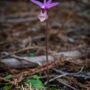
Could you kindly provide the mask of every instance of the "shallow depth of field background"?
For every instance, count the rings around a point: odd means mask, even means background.
[[[76,50],[81,52],[82,54],[83,55],[79,57],[81,58],[74,58],[74,62],[62,62],[64,63],[61,67],[60,65],[61,70],[67,71],[70,72],[78,72],[83,66],[84,68],[82,72],[89,72],[90,75],[90,0],[55,0],[59,2],[60,2],[60,6],[55,7],[49,10],[48,27],[49,43],[48,41],[49,49],[49,54],[57,53],[61,52],[72,51]],[[3,52],[7,52],[18,55],[19,56],[26,56],[28,57],[41,55],[45,55],[45,31],[43,27],[41,22],[38,20],[37,16],[40,12],[40,8],[28,0],[1,0],[0,3],[0,57],[1,59],[2,55]],[[90,90],[90,78],[86,80],[78,80],[77,78],[71,77],[66,77],[65,79],[69,84],[74,86],[80,90]],[[70,89],[64,89],[62,85],[61,84],[62,90],[72,90]],[[0,71],[2,74],[2,68]],[[1,76],[3,75],[1,74],[0,74]]]

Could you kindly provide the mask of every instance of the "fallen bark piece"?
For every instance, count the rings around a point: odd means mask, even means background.
[[[4,59],[0,61],[10,67],[15,68],[21,68],[34,67],[38,66],[37,63],[29,62],[25,60],[21,60],[19,61],[18,59],[14,58],[10,58],[8,59]]]
[[[43,65],[46,61],[46,56],[45,55],[33,57],[21,57],[13,55],[9,55],[11,54],[7,55],[9,56],[9,58],[1,59],[0,62],[4,63],[9,66],[11,67],[18,68],[31,67],[35,66],[36,64],[36,66],[39,65]],[[54,54],[53,56],[51,55],[48,56],[49,61],[54,61],[54,56],[57,56],[55,57],[60,58],[62,56],[68,57],[77,58],[81,57],[81,53],[78,51],[69,51],[65,52],[62,52]]]
[[[44,65],[42,64],[46,63],[46,56],[45,55],[33,57],[21,57],[13,55],[9,55],[9,56],[8,60],[7,58],[5,59],[1,59],[0,62],[1,62],[11,67],[16,68],[20,68],[31,67],[39,65]],[[53,54],[53,56],[51,55],[48,56],[48,60],[51,61],[57,60],[55,58],[55,57],[60,58],[62,56],[69,58],[67,57],[74,58],[79,58],[83,55],[78,51],[76,50],[74,51],[69,51],[57,53]]]

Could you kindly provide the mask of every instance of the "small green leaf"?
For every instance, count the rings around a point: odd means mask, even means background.
[[[12,86],[7,83],[2,87],[2,89],[0,87],[0,90],[6,90],[10,90]]]
[[[29,57],[34,57],[36,55],[32,52],[30,52],[29,55]]]
[[[32,78],[34,79],[38,79],[38,81],[40,77],[37,75],[33,75]]]
[[[10,90],[11,88],[11,86],[5,86],[4,85],[3,90]]]
[[[31,85],[33,86],[31,87],[38,89],[42,89],[44,87],[42,81],[40,80],[38,75],[33,75],[32,78],[33,79],[27,80],[27,82],[30,86]]]
[[[4,79],[8,80],[12,78],[12,75],[10,74],[6,76],[5,75]]]

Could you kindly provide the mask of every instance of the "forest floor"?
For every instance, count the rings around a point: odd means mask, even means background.
[[[43,90],[47,89],[48,86],[50,90],[90,90],[90,30],[90,5],[88,1],[86,2],[83,1],[85,0],[80,0],[84,2],[80,2],[78,0],[74,1],[66,0],[68,1],[62,1],[60,2],[60,6],[56,7],[49,11],[48,25],[47,30],[48,28],[48,47],[49,61],[47,64],[45,57],[45,26],[38,20],[37,15],[39,14],[40,10],[37,6],[31,3],[23,1],[12,2],[10,1],[0,1],[0,65],[0,90]],[[47,71],[48,68],[48,73]]]

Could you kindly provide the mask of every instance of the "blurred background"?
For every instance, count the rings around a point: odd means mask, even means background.
[[[48,15],[49,15],[48,22],[48,28],[47,26],[49,39],[48,45],[49,47],[48,53],[51,54],[62,52],[66,52],[68,51],[72,53],[64,54],[67,56],[67,55],[71,56],[74,54],[72,54],[73,51],[77,51],[80,53],[80,57],[76,52],[75,54],[73,59],[62,59],[60,63],[61,66],[57,68],[59,69],[68,72],[83,72],[79,75],[75,74],[71,74],[75,76],[71,77],[67,76],[61,80],[68,84],[78,89],[72,89],[72,87],[67,88],[67,85],[62,85],[59,80],[60,85],[57,82],[59,89],[51,89],[54,90],[60,90],[61,87],[62,89],[63,90],[90,90],[90,0],[52,0],[55,1],[60,2],[60,5],[49,10]],[[0,0],[0,60],[2,60],[3,54],[3,52],[7,52],[11,54],[23,57],[34,57],[40,55],[45,55],[45,28],[44,28],[42,23],[39,21],[37,17],[40,12],[40,8],[34,4],[29,1],[31,0]],[[0,65],[0,76],[6,75],[5,72],[9,71],[10,70],[11,72],[11,68],[8,71],[5,65],[5,67]],[[11,60],[12,62],[12,57],[3,57],[6,59],[10,61]],[[49,72],[51,76],[53,74],[58,75],[58,73],[53,72]],[[20,62],[19,66],[21,66],[20,68],[23,68]],[[43,71],[42,75],[46,75]],[[18,90],[14,88],[10,90]],[[13,57],[15,60],[19,58],[17,58]],[[1,82],[0,81],[0,86],[2,86]],[[75,57],[75,56],[79,56],[79,58]],[[21,70],[20,70],[20,72],[25,72]],[[1,77],[0,80],[4,80]],[[53,85],[56,85],[55,81]],[[24,69],[25,71],[29,69]],[[4,90],[8,90],[6,89],[1,89]],[[42,1],[44,0],[39,0]]]
[[[44,33],[44,29],[42,25],[38,19],[37,16],[40,12],[40,8],[28,0],[4,0],[0,1],[0,52],[5,51],[12,52],[16,52],[21,49],[28,47],[34,47],[38,45],[40,48],[41,46],[43,47],[45,43],[44,44],[45,37]],[[71,50],[80,48],[84,48],[88,46],[89,46],[90,39],[90,1],[88,0],[55,0],[61,3],[60,4],[60,5],[49,10],[48,28],[49,34],[49,44],[50,50],[58,52],[60,51]],[[28,49],[24,51],[29,51]],[[43,53],[44,52],[40,53],[43,54]],[[38,55],[40,52],[39,50],[39,52]],[[23,53],[22,51],[21,53]]]

